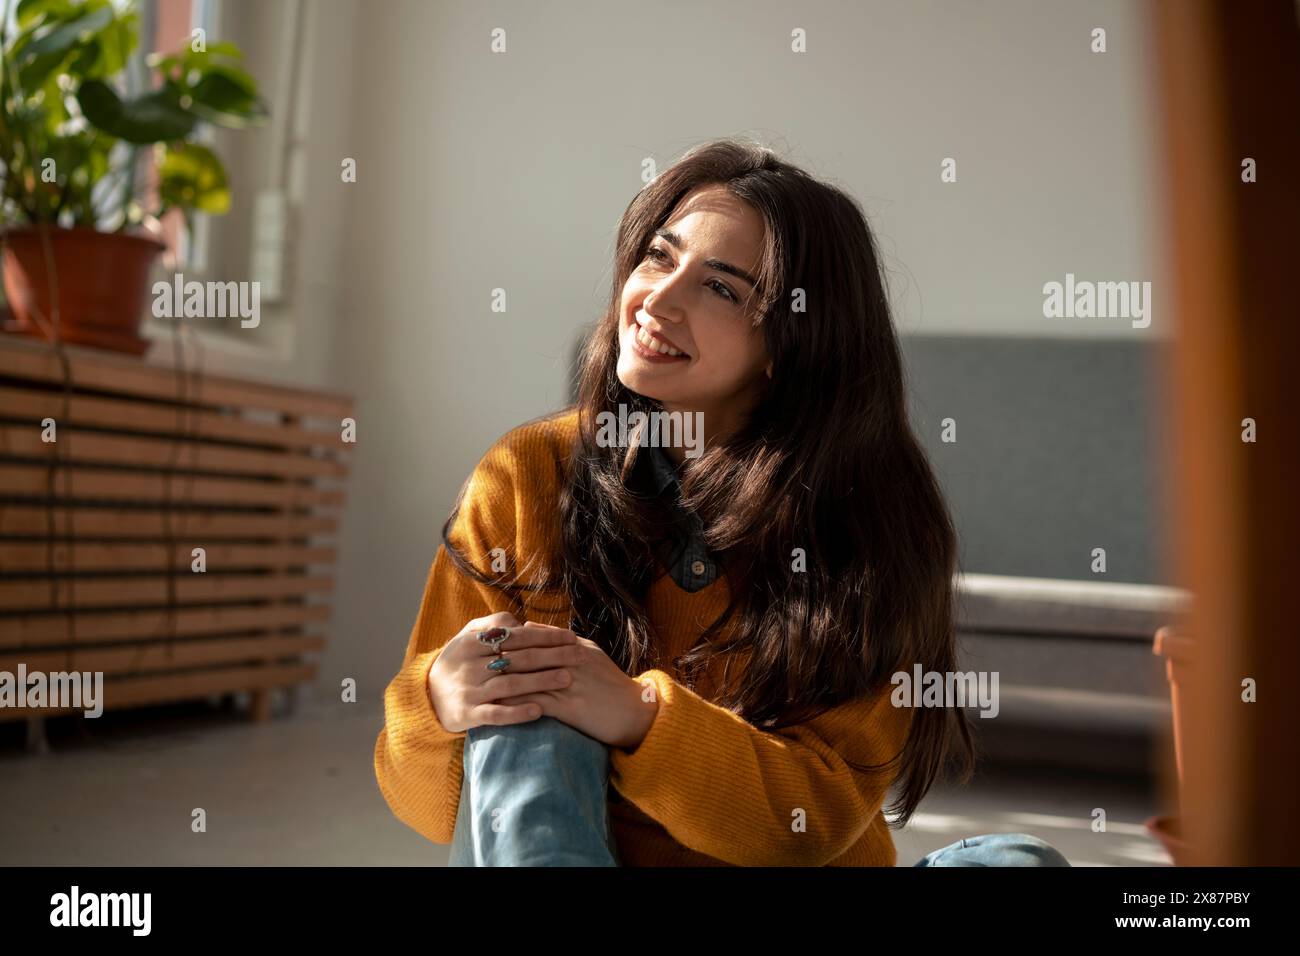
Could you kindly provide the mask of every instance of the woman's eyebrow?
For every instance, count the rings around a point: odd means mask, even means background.
[[[716,258],[705,259],[705,265],[710,268],[736,277],[744,280],[754,287],[758,285],[757,281],[745,270]],[[684,245],[679,235],[667,228],[661,228],[655,231],[654,235],[664,239],[677,249],[682,250]]]

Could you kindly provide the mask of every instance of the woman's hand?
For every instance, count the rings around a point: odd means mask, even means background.
[[[593,641],[578,637],[568,630],[547,625],[527,623],[524,627],[540,635],[549,634],[564,645],[565,651],[573,651],[573,663],[565,666],[573,681],[565,686],[552,686],[497,700],[499,705],[539,705],[542,715],[553,717],[610,746],[633,749],[641,743],[654,721],[658,707],[657,696],[632,677],[627,676]]]
[[[567,668],[587,658],[572,631],[535,624],[521,624],[513,615],[503,612],[469,621],[436,657],[427,677],[428,693],[440,725],[454,734],[480,725],[505,725],[530,721],[546,713],[545,706],[524,702],[508,703],[501,699],[515,695],[541,694],[569,686],[571,678]],[[477,633],[496,627],[509,628],[509,633],[499,650],[511,663],[506,673],[486,669],[497,656],[490,647],[477,640]]]

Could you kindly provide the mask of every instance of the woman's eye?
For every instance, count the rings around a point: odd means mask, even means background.
[[[738,302],[738,300],[725,285],[718,280],[714,279],[710,287],[729,301],[734,302]]]
[[[738,298],[719,280],[715,279],[710,282],[709,287],[726,300],[735,303],[739,302]],[[660,262],[668,260],[667,254],[660,248],[651,246],[646,251],[645,258]]]

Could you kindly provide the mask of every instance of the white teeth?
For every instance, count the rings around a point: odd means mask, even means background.
[[[671,356],[681,356],[683,353],[651,337],[642,327],[638,326],[636,333],[636,340],[644,347],[650,350]]]

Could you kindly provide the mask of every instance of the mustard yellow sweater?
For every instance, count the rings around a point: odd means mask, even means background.
[[[679,682],[671,664],[727,606],[726,575],[699,592],[687,593],[665,573],[650,588],[646,607],[660,647],[658,667],[634,676],[655,683],[659,700],[658,713],[645,739],[632,750],[612,747],[610,784],[625,800],[609,803],[620,858],[625,866],[894,866],[897,855],[881,809],[890,781],[879,774],[859,773],[844,763],[880,764],[901,752],[910,725],[911,709],[892,707],[888,691],[840,705],[815,720],[775,732],[762,732],[708,698],[718,674],[709,674],[691,690]],[[460,574],[440,544],[433,562],[402,667],[385,691],[385,724],[373,755],[378,785],[396,817],[435,843],[451,843],[462,783],[464,735],[441,727],[427,692],[427,676],[439,650],[473,618],[511,609],[501,594]],[[555,463],[568,457],[576,435],[577,415],[573,409],[507,432],[485,455],[470,478],[451,539],[479,569],[491,568],[492,548],[503,548],[511,561],[521,562],[540,548],[552,547],[558,533],[558,486]],[[567,628],[567,606],[562,613],[529,612],[529,619]],[[551,609],[565,601],[551,593],[539,601]]]

